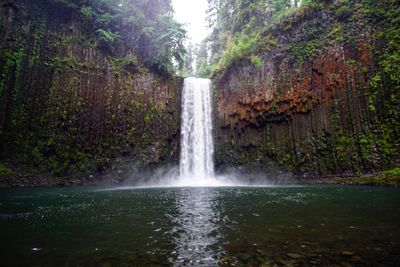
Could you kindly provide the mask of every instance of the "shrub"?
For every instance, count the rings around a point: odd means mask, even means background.
[[[335,15],[336,13],[337,18],[341,20],[346,20],[349,16],[350,18],[350,16],[352,12],[351,8],[345,5],[346,6],[343,6],[336,10]]]
[[[262,63],[262,61],[260,57],[258,56],[252,55],[250,58],[251,63],[258,69],[261,67]]]
[[[0,176],[11,175],[14,173],[14,172],[4,165],[5,164],[0,163]]]
[[[263,36],[259,33],[248,35],[242,33],[238,33],[235,37],[228,45],[227,48],[222,55],[217,68],[219,70],[223,69],[237,61],[247,59],[257,67],[261,66],[261,59],[255,55],[263,51],[268,51],[271,46],[276,45],[276,40],[272,39],[268,36]]]
[[[120,34],[110,31],[111,30],[98,29],[96,32],[97,36],[99,41],[100,47],[107,49],[109,51],[113,51],[114,45],[113,47],[114,44],[120,36],[118,35]]]

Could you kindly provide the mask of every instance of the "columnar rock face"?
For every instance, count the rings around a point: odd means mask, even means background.
[[[278,167],[300,174],[341,174],[373,171],[387,168],[399,163],[399,94],[398,85],[391,81],[390,74],[382,71],[380,50],[384,50],[385,44],[375,38],[377,29],[369,23],[356,25],[348,21],[339,23],[328,11],[311,10],[286,23],[284,23],[269,31],[270,36],[277,40],[278,45],[261,55],[262,65],[257,67],[244,60],[235,63],[218,76],[214,77],[215,87],[214,97],[215,105],[216,166],[227,166],[243,165],[254,170],[266,170]],[[310,45],[313,50],[309,52]]]
[[[130,43],[118,48],[119,51],[112,53],[101,47],[85,42],[82,36],[82,21],[70,14],[52,8],[44,9],[25,1],[6,1],[0,5],[1,20],[0,53],[0,153],[3,159],[12,159],[30,166],[62,175],[98,171],[109,168],[117,159],[126,157],[134,160],[141,166],[178,161],[180,110],[180,90],[182,83],[181,79],[163,78],[153,73],[135,62],[123,59],[129,57]]]

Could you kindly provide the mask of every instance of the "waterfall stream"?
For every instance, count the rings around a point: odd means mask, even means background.
[[[216,180],[214,175],[213,154],[212,121],[211,117],[212,113],[211,96],[210,87],[211,89],[211,82],[209,79],[189,78],[185,78],[182,98],[181,142],[180,167],[180,184],[191,186],[211,186],[216,184]]]

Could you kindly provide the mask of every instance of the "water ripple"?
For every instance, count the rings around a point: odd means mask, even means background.
[[[175,239],[177,259],[174,264],[178,266],[184,265],[203,266],[213,266],[217,264],[223,252],[220,242],[222,236],[219,227],[218,222],[220,222],[220,214],[217,210],[213,209],[213,204],[218,195],[218,192],[205,188],[194,190],[181,190],[176,204],[179,210],[179,216],[173,218],[172,222],[174,225],[170,233]]]

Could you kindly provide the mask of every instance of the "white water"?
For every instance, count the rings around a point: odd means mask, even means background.
[[[220,185],[216,179],[215,180],[213,159],[214,147],[212,135],[212,121],[211,88],[211,82],[209,79],[189,78],[185,78],[182,96],[181,140],[180,167],[180,177],[178,183],[181,186],[211,186]]]
[[[272,186],[265,180],[242,181],[234,172],[219,176],[215,176],[213,160],[214,147],[212,133],[212,115],[211,92],[211,82],[209,79],[189,78],[185,78],[182,96],[181,134],[179,175],[176,168],[159,169],[151,179],[145,178],[144,182],[140,182],[134,187],[120,187],[115,189],[147,188],[156,187],[217,187],[252,186]]]

